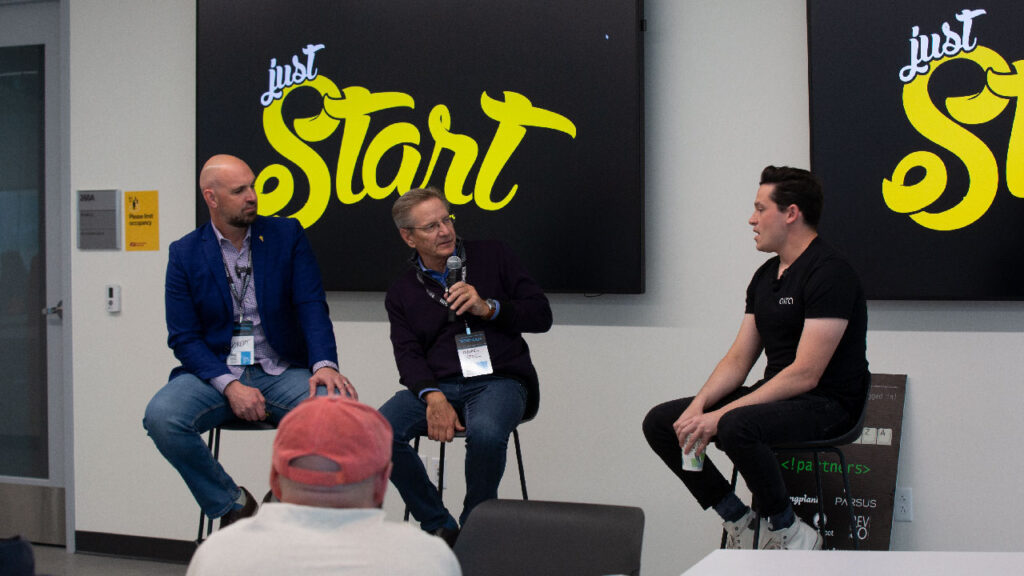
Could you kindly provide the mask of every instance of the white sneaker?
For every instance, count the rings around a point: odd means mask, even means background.
[[[765,550],[820,550],[822,546],[822,537],[814,528],[803,522],[800,518],[796,518],[792,525],[786,528],[775,531],[769,530],[766,534],[767,538],[761,548]]]
[[[727,536],[725,549],[749,549],[752,547],[753,535],[753,530],[751,526],[755,518],[756,514],[752,509],[748,509],[747,513],[737,521],[732,522],[726,521],[722,523]]]

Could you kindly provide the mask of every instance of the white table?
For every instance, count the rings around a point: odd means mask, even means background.
[[[1024,576],[1024,553],[1010,552],[927,552],[903,551],[791,551],[716,550],[685,572],[682,576],[749,576],[771,574],[789,575],[814,574],[838,576]]]

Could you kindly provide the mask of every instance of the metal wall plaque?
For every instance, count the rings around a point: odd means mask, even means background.
[[[120,236],[118,208],[118,190],[110,189],[108,190],[81,190],[77,191],[78,201],[78,249],[83,250],[115,250],[120,249]]]

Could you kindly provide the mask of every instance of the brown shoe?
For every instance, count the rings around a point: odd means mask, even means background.
[[[257,502],[251,493],[243,487],[240,487],[246,498],[245,503],[241,508],[233,508],[220,517],[219,529],[222,529],[238,520],[252,516],[257,512],[258,506]]]

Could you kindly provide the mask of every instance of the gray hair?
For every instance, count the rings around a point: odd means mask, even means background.
[[[447,210],[450,211],[450,205],[442,192],[434,186],[412,189],[400,196],[395,202],[392,209],[392,217],[397,228],[402,229],[414,226],[414,224],[410,219],[410,213],[413,207],[427,200],[434,198],[441,200],[444,204]]]

